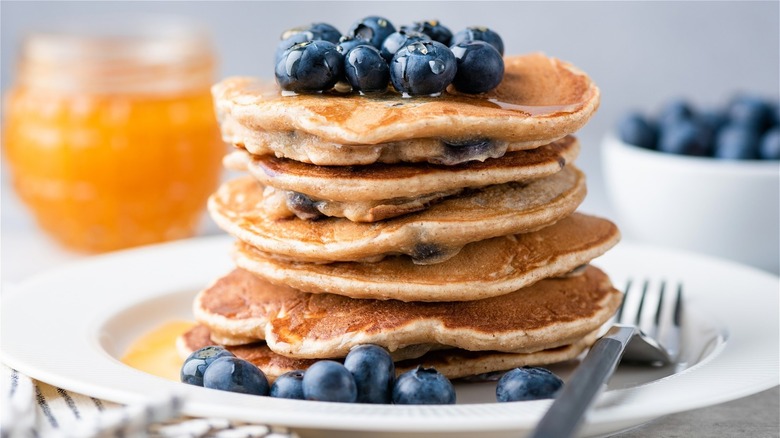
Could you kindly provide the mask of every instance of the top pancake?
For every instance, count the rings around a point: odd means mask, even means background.
[[[397,93],[389,92],[380,96],[364,96],[331,92],[310,95],[282,96],[277,86],[270,82],[248,77],[233,77],[216,84],[212,89],[218,117],[222,125],[240,125],[251,131],[289,132],[294,131],[314,135],[324,141],[350,145],[369,145],[419,138],[438,138],[459,141],[481,138],[519,142],[549,143],[576,131],[584,125],[598,108],[600,92],[587,75],[568,63],[539,54],[505,57],[505,75],[499,86],[490,92],[474,96],[448,91],[435,98],[427,97],[403,98]]]

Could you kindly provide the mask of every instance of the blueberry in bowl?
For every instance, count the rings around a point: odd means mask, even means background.
[[[401,49],[412,43],[422,41],[430,40],[432,39],[428,36],[419,32],[405,30],[400,30],[389,35],[383,42],[381,46],[380,52],[383,58],[388,62],[392,61],[393,56]]]
[[[450,46],[453,35],[449,28],[443,25],[437,20],[427,20],[423,21],[415,22],[411,25],[405,26],[401,26],[401,30],[421,33],[427,35],[432,40],[439,42],[448,46]]]
[[[388,86],[390,75],[388,65],[380,53],[375,47],[368,45],[360,45],[350,50],[346,53],[345,60],[345,76],[354,91],[358,91],[362,94],[371,94],[385,92]]]
[[[456,90],[464,93],[477,94],[489,91],[497,87],[503,78],[504,72],[504,62],[500,53],[491,45],[483,41],[464,41],[452,46],[451,50],[457,60],[457,70],[452,84]]]
[[[563,385],[563,381],[553,373],[545,368],[534,367],[532,368],[516,368],[506,373],[498,382],[496,388],[496,397],[498,402],[523,401],[536,400],[549,398],[553,398]]]
[[[432,368],[428,369],[419,366],[416,368],[406,372],[398,376],[394,385],[392,395],[392,401],[396,404],[455,404],[456,400],[456,394],[452,383],[442,374]]]
[[[392,83],[397,90],[407,96],[438,95],[451,83],[455,76],[457,69],[457,61],[451,50],[443,44],[433,41],[420,41],[408,45],[398,51],[394,56],[390,64],[390,76]]]
[[[337,49],[335,44],[327,41],[309,41],[296,44],[285,51],[276,63],[275,73],[276,81],[283,90],[300,93],[311,93],[329,90],[343,77],[344,63],[344,57]]]
[[[504,51],[504,45],[502,39],[498,33],[486,27],[480,26],[472,26],[460,31],[453,36],[449,45],[456,45],[465,41],[483,41],[491,44],[503,57]]]
[[[346,34],[358,39],[367,41],[376,48],[380,49],[382,43],[388,36],[396,31],[395,27],[390,21],[385,18],[377,16],[368,16],[354,23]]]

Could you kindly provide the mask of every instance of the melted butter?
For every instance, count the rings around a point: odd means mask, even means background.
[[[176,349],[176,338],[196,325],[187,321],[173,321],[165,324],[142,336],[131,345],[121,360],[125,364],[144,372],[173,381],[180,381],[180,369],[183,362]]]

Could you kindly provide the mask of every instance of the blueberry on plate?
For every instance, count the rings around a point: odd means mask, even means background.
[[[306,370],[302,382],[303,393],[306,400],[310,400],[354,403],[357,399],[357,389],[354,377],[341,363],[329,360],[322,360],[315,363]]]
[[[492,45],[503,57],[504,51],[504,46],[503,41],[499,34],[489,28],[480,26],[473,26],[460,31],[453,36],[449,45],[455,45],[465,41],[484,41]]]
[[[707,134],[701,125],[692,120],[679,120],[675,123],[671,123],[661,126],[658,141],[658,150],[662,152],[675,154],[697,156],[705,156],[710,155],[710,146],[707,142]]]
[[[330,24],[324,23],[312,23],[310,24],[289,29],[282,33],[281,39],[285,40],[297,34],[306,33],[309,41],[320,40],[324,40],[336,44],[338,41],[341,35],[340,31]]]
[[[772,108],[769,103],[758,97],[745,95],[742,95],[735,98],[728,107],[728,118],[730,124],[739,125],[743,125],[757,131],[762,131],[771,125],[773,117],[772,112]]]
[[[456,394],[453,385],[448,379],[433,368],[429,369],[418,366],[417,368],[406,372],[398,376],[394,385],[392,395],[392,401],[396,404],[455,404],[456,400]]]
[[[762,137],[759,148],[759,158],[767,160],[780,160],[780,127],[775,127],[767,131],[766,131]]]
[[[339,52],[334,44],[326,41],[310,41],[297,44],[285,51],[276,64],[275,73],[276,81],[283,90],[304,93],[320,92],[332,88],[343,76],[343,55]]]
[[[391,62],[394,55],[402,48],[412,43],[422,41],[430,40],[430,37],[421,33],[412,31],[400,30],[389,35],[383,42],[381,46],[380,52],[382,56],[387,62]]]
[[[392,399],[392,391],[395,378],[395,365],[390,355],[384,348],[374,345],[360,345],[350,350],[344,361],[344,366],[353,374],[357,387],[357,403],[364,403],[389,404]]]
[[[213,361],[208,367],[204,373],[203,380],[203,387],[239,393],[259,395],[268,395],[269,389],[269,385],[266,377],[262,371],[250,362],[236,357],[222,357]]]
[[[420,41],[408,45],[398,51],[394,56],[390,65],[390,75],[392,83],[398,91],[410,96],[427,95],[438,95],[451,83],[455,76],[457,68],[457,62],[454,55],[450,49],[442,44],[434,41]]]
[[[443,25],[437,20],[427,20],[423,21],[415,22],[411,25],[405,26],[401,26],[401,30],[416,32],[427,35],[432,40],[437,41],[445,45],[450,46],[453,35],[449,28]]]
[[[457,60],[457,71],[452,83],[456,90],[464,93],[475,94],[487,92],[498,86],[504,76],[504,62],[500,53],[491,45],[483,41],[464,41],[452,46],[451,50]]]
[[[523,401],[553,398],[558,390],[563,386],[563,382],[560,378],[547,369],[535,367],[537,368],[516,368],[506,373],[498,382],[496,388],[496,397],[498,402]]]
[[[302,370],[295,370],[284,373],[276,379],[270,389],[269,395],[272,397],[304,400],[305,398],[303,392],[303,378],[306,373]]]
[[[220,346],[206,346],[190,354],[184,362],[180,372],[180,380],[184,383],[190,384],[198,386],[203,386],[203,374],[211,363],[217,359],[223,357],[234,357],[233,353]]]
[[[748,125],[736,124],[729,124],[721,129],[716,138],[714,154],[715,158],[728,159],[755,159],[759,158],[759,143],[760,139],[759,134],[756,129]]]
[[[366,40],[377,49],[381,48],[381,45],[385,38],[397,30],[392,23],[385,18],[377,16],[370,16],[362,19],[353,24],[347,34],[358,39]]]
[[[657,135],[657,130],[656,126],[640,113],[636,112],[630,112],[618,121],[618,135],[621,140],[626,143],[648,149],[656,149]]]
[[[345,57],[345,75],[347,80],[355,91],[359,91],[362,94],[385,92],[388,86],[390,77],[389,68],[386,62],[380,53],[375,47],[368,45],[361,45],[350,50]]]

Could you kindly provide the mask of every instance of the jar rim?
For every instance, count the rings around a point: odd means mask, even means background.
[[[134,16],[118,18],[114,16],[100,16],[94,15],[71,20],[63,20],[44,29],[34,30],[24,36],[22,42],[22,55],[24,59],[34,62],[72,62],[76,60],[84,62],[118,61],[123,60],[152,63],[179,62],[187,58],[203,56],[204,50],[211,50],[211,35],[207,28],[199,22],[181,17],[155,16]]]

